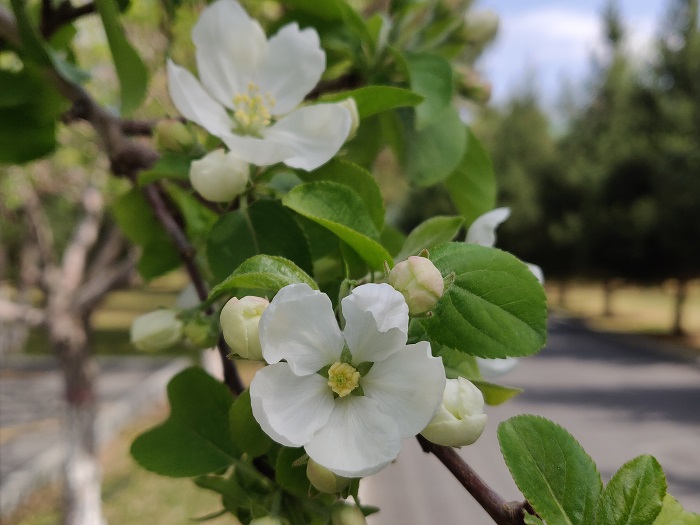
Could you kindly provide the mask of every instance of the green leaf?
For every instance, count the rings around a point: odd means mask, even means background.
[[[463,156],[456,170],[446,179],[445,184],[451,198],[460,214],[466,219],[466,228],[479,216],[495,208],[496,204],[496,182],[493,167],[489,155],[470,129],[466,127],[466,148]]]
[[[674,497],[669,494],[666,494],[663,500],[663,505],[661,511],[653,523],[653,525],[700,525],[700,515],[686,511],[682,507],[678,501]]]
[[[165,184],[165,188],[169,196],[177,206],[184,221],[186,234],[193,244],[198,247],[204,244],[203,240],[206,239],[209,232],[215,222],[217,221],[218,215],[195,197],[191,191],[174,184]]]
[[[380,238],[381,243],[391,255],[397,254],[403,246],[406,238],[402,232],[395,227],[387,223],[386,223],[381,231]]]
[[[306,472],[306,464],[298,464],[298,460],[304,456],[305,452],[303,448],[295,448],[283,447],[278,455],[275,468],[276,472],[276,481],[286,490],[292,494],[304,498],[308,498],[310,484]]]
[[[20,164],[34,160],[51,153],[56,148],[56,123],[64,107],[65,101],[34,65],[26,63],[20,72],[0,70],[0,163]]]
[[[436,216],[426,220],[415,228],[407,237],[402,249],[396,257],[396,261],[401,261],[413,255],[416,255],[424,249],[429,249],[433,247],[453,240],[464,223],[463,217]]]
[[[240,454],[233,444],[229,430],[228,415],[233,399],[227,388],[200,368],[192,367],[177,374],[168,385],[168,396],[171,407],[170,415],[164,423],[138,436],[131,446],[131,454],[138,463],[145,468],[161,475],[173,477],[186,477],[197,476],[213,472],[227,467],[235,462]]]
[[[272,441],[262,429],[253,415],[249,390],[246,390],[240,394],[233,404],[229,413],[230,428],[233,442],[237,449],[248,454],[253,457],[265,455],[272,445]]]
[[[384,205],[379,186],[370,172],[355,164],[341,159],[333,159],[312,172],[299,172],[298,176],[305,182],[311,182],[324,180],[341,184],[348,187],[360,196],[375,226],[379,230],[383,227],[385,215]]]
[[[132,242],[143,247],[137,269],[144,279],[149,280],[176,268],[182,263],[177,251],[161,224],[156,219],[150,206],[139,189],[135,187],[117,198],[112,206],[112,215],[125,236]]]
[[[541,520],[536,516],[528,514],[525,514],[524,519],[525,524],[528,525],[544,525],[544,522]]]
[[[322,19],[330,21],[337,21],[342,19],[343,15],[342,11],[338,4],[334,1],[328,1],[320,2],[317,0],[285,0],[286,5]]]
[[[228,278],[212,289],[209,297],[202,307],[208,306],[221,296],[232,292],[238,288],[260,289],[269,290],[275,292],[287,285],[298,283],[305,283],[314,289],[318,288],[314,280],[300,268],[291,261],[281,257],[265,255],[256,255],[242,263]]]
[[[121,90],[121,115],[127,115],[139,107],[145,98],[148,86],[148,71],[140,56],[131,45],[127,39],[124,31],[119,20],[119,9],[115,0],[94,0],[103,24],[119,81]]]
[[[645,525],[652,524],[662,510],[663,500],[666,493],[666,479],[660,464],[652,455],[641,455],[627,462],[615,473],[601,494],[597,510],[595,524],[600,525]]]
[[[421,130],[431,125],[440,123],[440,115],[451,105],[454,89],[452,68],[449,62],[442,57],[426,53],[405,53],[404,57],[410,78],[411,89],[424,97],[424,101],[416,107],[416,120],[415,125],[417,130]]]
[[[562,427],[542,417],[529,415],[518,415],[500,424],[498,428],[498,438],[505,461],[519,489],[541,518],[550,525],[591,525],[594,521],[596,504],[602,488],[602,481],[593,461],[574,438]]]
[[[502,404],[523,392],[523,389],[515,387],[511,387],[497,384],[482,380],[472,379],[472,383],[483,393],[485,403],[492,406],[496,406]]]
[[[189,170],[191,162],[201,157],[201,155],[186,154],[170,152],[165,152],[159,159],[153,167],[148,170],[140,172],[138,176],[138,185],[142,187],[150,183],[163,179],[172,179],[185,182],[189,180]]]
[[[543,288],[525,264],[510,254],[497,249],[462,243],[448,243],[431,250],[431,260],[446,279],[454,273],[454,282],[449,286],[433,311],[433,316],[420,321],[432,340],[465,353],[487,358],[498,358],[529,355],[537,352],[544,346],[546,335],[546,302]]]
[[[320,181],[302,184],[292,189],[283,199],[283,204],[296,212],[329,230],[346,243],[362,257],[372,269],[381,270],[385,262],[393,264],[392,258],[379,242],[379,233],[370,216],[368,211],[359,195],[346,186],[333,182]]]
[[[216,280],[221,281],[226,278],[242,263],[254,255],[263,254],[283,257],[292,261],[307,273],[311,271],[312,267],[307,240],[302,230],[291,213],[276,200],[258,200],[245,210],[239,210],[222,215],[211,229],[207,238],[207,257],[210,268]]]
[[[442,181],[454,172],[463,157],[466,140],[466,127],[462,122],[455,108],[449,106],[439,113],[434,123],[418,131],[408,126],[404,127],[405,137],[404,154],[401,162],[410,181],[422,186],[428,186]]]
[[[324,102],[331,102],[344,100],[350,97],[354,98],[357,105],[360,118],[363,119],[381,112],[400,107],[414,106],[421,103],[425,97],[408,89],[390,86],[371,85],[352,90],[325,95],[320,100]]]

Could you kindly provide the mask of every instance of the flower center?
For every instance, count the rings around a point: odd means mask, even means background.
[[[259,86],[253,82],[249,82],[247,93],[239,93],[234,96],[233,101],[235,109],[233,113],[233,117],[237,126],[237,131],[243,134],[259,136],[261,130],[269,125],[272,119],[271,110],[275,104],[275,100],[269,93],[261,94]]]
[[[359,384],[360,373],[348,363],[335,362],[328,370],[328,384],[335,393],[340,397],[344,397],[351,393]]]

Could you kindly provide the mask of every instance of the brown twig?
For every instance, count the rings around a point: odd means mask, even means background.
[[[96,7],[92,1],[76,7],[71,4],[70,0],[64,0],[58,6],[53,7],[50,0],[42,0],[42,12],[41,33],[44,38],[48,39],[59,29],[63,26],[72,22],[83,16],[96,12]]]
[[[454,448],[434,444],[418,434],[417,439],[423,450],[436,456],[491,517],[497,525],[524,525],[524,514],[534,514],[534,511],[527,501],[523,502],[507,502],[489,486],[485,482],[458,454]]]

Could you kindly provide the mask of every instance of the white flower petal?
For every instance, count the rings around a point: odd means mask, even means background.
[[[342,310],[346,323],[344,333],[345,339],[353,356],[353,363],[372,362],[379,361],[403,348],[406,342],[408,330],[408,307],[402,294],[389,285],[384,284],[367,284],[355,288],[351,294],[342,300]]]
[[[264,138],[291,148],[293,155],[282,161],[290,167],[303,169],[309,171],[321,166],[335,155],[348,137],[352,124],[352,117],[349,110],[339,103],[319,104],[299,108],[281,119],[270,127],[263,131]]]
[[[400,450],[401,440],[397,425],[391,418],[380,412],[375,401],[365,396],[350,396],[336,399],[334,408],[326,425],[316,433],[312,439],[305,447],[307,454],[315,461],[338,475],[348,477],[361,477],[376,473],[394,460]]]
[[[267,57],[260,65],[259,78],[262,93],[268,93],[276,100],[271,112],[275,115],[282,115],[288,113],[303,101],[305,95],[313,89],[320,79],[326,65],[325,54],[321,48],[318,34],[314,29],[308,28],[300,30],[297,24],[293,23],[285,26],[269,40]]]
[[[251,404],[254,416],[263,429],[271,438],[285,446],[298,447],[310,441],[314,433],[326,424],[334,407],[333,396],[326,379],[315,373],[308,376],[296,376],[287,363],[279,363],[265,367],[256,373],[250,385]]]
[[[198,72],[203,85],[219,102],[229,108],[233,108],[233,97],[237,94],[248,94],[248,82],[258,82],[257,72],[259,63],[265,58],[267,51],[267,42],[265,34],[259,23],[251,18],[237,2],[230,0],[219,0],[204,9],[192,32],[192,38],[196,48],[196,56]]]
[[[307,284],[292,284],[281,289],[262,315],[259,326],[260,340],[264,358],[269,363],[276,363],[283,359],[287,360],[294,373],[299,375],[312,374],[327,365],[339,360],[344,344],[343,338],[334,315],[331,302],[327,295],[312,289]]]
[[[228,148],[237,156],[247,162],[259,166],[265,166],[275,164],[292,157],[296,154],[290,145],[281,143],[273,139],[259,138],[248,136],[241,136],[230,133],[223,135],[219,135]]]
[[[496,240],[495,229],[510,216],[510,209],[506,207],[502,207],[490,211],[480,216],[474,220],[467,233],[465,242],[472,244],[478,244],[483,246],[494,247]]]
[[[545,283],[544,282],[544,275],[542,270],[540,266],[530,263],[525,263],[529,269],[541,284]]]
[[[446,381],[444,369],[441,358],[436,358],[431,355],[429,342],[422,341],[408,346],[384,360],[375,363],[367,375],[360,380],[365,396],[377,401],[380,410],[390,416],[397,422],[402,438],[413,436],[420,432],[432,419],[441,404]]]
[[[168,60],[167,64],[168,86],[171,99],[176,107],[184,117],[200,125],[213,134],[217,136],[229,134],[232,123],[224,107],[214,100],[204,89],[196,78],[187,70]]]
[[[480,372],[485,379],[495,378],[506,374],[515,368],[519,360],[513,357],[488,359],[476,357],[476,359]]]

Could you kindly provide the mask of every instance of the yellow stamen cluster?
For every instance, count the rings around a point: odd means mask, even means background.
[[[335,362],[328,371],[328,384],[335,393],[340,397],[347,396],[359,385],[360,373],[348,363]]]
[[[239,131],[246,134],[257,135],[261,129],[267,126],[271,123],[272,117],[270,110],[275,106],[275,99],[269,93],[261,94],[259,86],[250,81],[247,93],[239,93],[234,96],[233,101],[235,108],[233,116],[238,125]]]

